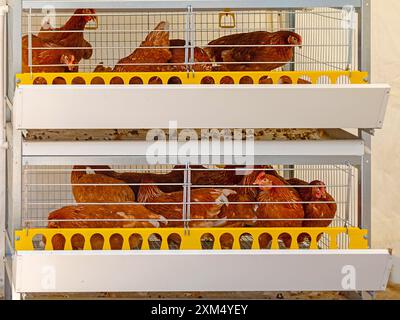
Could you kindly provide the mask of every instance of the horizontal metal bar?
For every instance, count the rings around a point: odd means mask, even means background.
[[[72,155],[56,156],[23,156],[23,165],[97,165],[102,165],[105,163],[116,165],[130,165],[133,163],[137,165],[149,165],[146,156],[141,156],[127,155],[123,156],[89,155]],[[256,156],[254,158],[254,164],[266,164],[264,163],[287,165],[326,165],[330,164],[343,165],[347,162],[353,165],[360,165],[362,158],[361,156],[344,155],[340,156],[305,156],[301,155],[285,156]],[[191,164],[208,165],[213,164],[218,165],[222,164],[231,165],[235,164],[234,159],[218,159],[218,161],[214,160],[212,156],[206,157],[199,156],[195,159],[191,158]],[[170,165],[173,163],[171,159],[175,159],[175,157],[166,157],[165,162],[161,162],[160,165]]]
[[[168,63],[117,63],[118,66],[175,66],[198,65],[214,65],[216,62],[192,62],[182,63],[170,62]],[[297,62],[289,61],[284,64],[291,65],[313,65],[323,64],[339,70],[345,71],[345,68],[340,68],[332,64],[344,64],[348,61],[330,61],[329,63],[325,63],[320,61],[307,61]],[[218,62],[219,65],[244,65],[267,64],[280,64],[283,62],[275,61],[244,61],[242,62],[239,61],[235,62]],[[27,64],[27,66],[32,67],[57,67],[64,66],[64,67],[81,66],[78,64]],[[98,63],[85,63],[84,66],[98,66]]]
[[[169,1],[151,0],[118,0],[114,1],[106,0],[89,1],[79,0],[52,0],[51,4],[54,8],[59,9],[92,8],[97,9],[141,9],[139,10],[151,9],[155,10],[160,9],[165,9],[169,10],[176,9],[186,9],[190,4],[194,10],[199,9],[216,9],[233,8],[231,9],[269,8],[273,9],[280,8],[305,8],[328,7],[335,7],[340,8],[349,5],[356,7],[361,7],[363,1],[359,0],[286,0],[282,1],[270,0],[249,0],[245,1],[225,0],[214,1],[210,0],[173,0]],[[41,9],[45,6],[49,5],[49,2],[44,0],[23,0],[22,5],[23,9]]]
[[[110,205],[139,206],[149,206],[172,205],[180,205],[184,204],[193,205],[214,205],[235,204],[247,204],[251,205],[264,204],[336,204],[346,204],[346,201],[264,201],[234,202],[229,202],[225,203],[216,201],[204,202],[198,201],[200,202],[189,201],[183,202],[83,202],[78,203],[74,202],[65,202],[61,201],[59,202],[25,202],[26,205],[31,206],[57,205],[70,206],[77,205],[82,206],[99,205],[106,206]]]
[[[324,187],[329,188],[348,188],[348,185],[339,185],[341,186],[335,185],[328,185],[330,184],[322,185],[292,185],[288,184],[290,185],[282,185],[276,186],[278,185],[268,186],[271,188],[300,188],[298,187],[305,188],[313,188],[320,187],[320,188]],[[250,188],[257,188],[260,186],[254,185],[195,185],[191,184],[190,187],[195,188]],[[298,169],[296,170],[300,170],[302,169]]]
[[[183,183],[107,183],[79,183],[61,184],[63,183],[55,184],[47,184],[41,183],[37,184],[33,183],[28,183],[24,185],[27,186],[182,186],[185,184]]]
[[[68,183],[28,183],[23,185],[28,187],[39,186],[183,186],[185,183]],[[339,185],[341,186],[327,184],[328,185],[289,185],[269,186],[272,188],[314,188],[318,187],[337,188],[348,188],[348,185]],[[256,185],[200,185],[186,184],[193,188],[249,188],[247,187],[255,188],[259,187]]]
[[[250,48],[257,47],[255,48],[264,47],[300,47],[299,45],[295,45],[283,44],[282,45],[274,44],[244,44],[240,45],[205,45],[202,47],[221,48]],[[49,50],[72,49],[131,49],[131,47],[121,47],[115,46],[95,47],[97,46],[85,47],[80,46],[78,47],[66,47],[57,46],[53,47],[28,47],[28,49],[35,50]],[[193,48],[193,45],[186,46],[142,46],[134,48],[136,49],[159,49],[184,48],[188,47],[189,48]],[[340,45],[334,45],[312,44],[306,44],[302,47],[335,47]],[[347,47],[350,45],[342,45]]]
[[[84,33],[92,34],[92,33],[96,34],[97,33],[101,34],[106,33],[139,33],[141,34],[146,32],[148,33],[154,31],[153,29],[102,29],[101,28],[94,30],[84,30]],[[281,31],[291,31],[295,30],[299,31],[303,30],[314,31],[340,31],[347,32],[347,30],[340,27],[309,27],[277,28],[277,27],[273,29]],[[38,33],[82,33],[82,30],[63,30],[47,29],[49,30],[35,29],[37,30],[26,31],[27,34],[31,33],[36,35]],[[240,31],[242,32],[265,31],[265,28],[249,28],[239,27]],[[207,29],[197,28],[193,31],[198,32],[216,32],[220,30],[216,29]],[[180,32],[184,31],[182,28],[180,29],[167,29],[162,31],[176,32]],[[266,22],[264,23],[268,25],[273,23]],[[179,48],[179,46],[174,46],[174,48]]]
[[[338,11],[338,8],[329,9],[324,7],[319,7],[324,9],[318,9],[318,13],[314,12],[306,11],[299,11],[300,8],[293,8],[291,9],[279,8],[279,11],[275,8],[270,9],[266,8],[258,10],[253,8],[246,8],[232,9],[233,13],[240,14],[245,13],[249,14],[250,13],[255,14],[265,13],[265,9],[268,9],[268,13],[273,14],[287,14],[306,15],[315,14],[313,15],[332,14],[335,16],[341,15],[341,11]],[[37,17],[60,17],[81,16],[85,16],[88,14],[71,14],[71,12],[50,12],[52,13],[44,12],[29,12],[28,10],[24,10],[26,16]],[[95,14],[100,17],[104,16],[109,17],[129,16],[136,17],[143,16],[143,12],[134,11],[128,12],[118,12],[108,11],[106,12],[100,11]],[[145,15],[157,17],[161,14],[166,16],[170,15],[174,17],[178,16],[185,17],[187,16],[187,10],[183,11],[176,11],[172,12],[168,11],[156,12],[149,12]],[[203,16],[204,14],[208,14],[211,12],[194,11],[192,14],[195,16]],[[237,22],[240,24],[244,24],[246,22]],[[349,22],[349,19],[344,19],[342,19]],[[332,18],[329,16],[325,16],[323,17]],[[266,22],[271,24],[274,22]],[[311,8],[317,8],[316,6]]]
[[[342,220],[344,219],[336,218],[333,219],[315,218],[269,218],[271,219],[263,218],[246,219],[246,218],[241,219],[237,218],[233,219],[225,218],[210,218],[204,217],[206,218],[174,219],[169,219],[165,218],[159,219],[132,219],[128,218],[124,219],[33,219],[29,218],[23,220],[24,224],[28,223],[41,222],[146,222],[155,221],[178,222],[215,221],[237,222],[244,221],[258,222],[256,221],[314,221],[312,222],[321,221],[331,221],[333,222]],[[79,232],[79,228],[76,228],[77,232]]]
[[[247,172],[256,171],[275,171],[278,169],[270,168],[254,168],[250,167],[226,168],[212,168],[214,167],[206,168],[208,167],[200,168],[190,168],[190,171],[243,171]],[[122,172],[129,172],[140,173],[140,171],[186,171],[186,168],[164,168],[151,167],[147,168],[119,168],[115,170]],[[56,173],[71,172],[71,170],[78,172],[88,172],[84,169],[63,168],[55,169],[47,168],[45,169],[23,168],[24,173],[37,172],[45,173],[46,172]],[[318,171],[329,171],[346,170],[338,167],[339,168],[318,168]],[[106,172],[114,171],[114,169],[100,169],[95,168],[91,171]],[[299,168],[279,168],[279,171],[294,171],[299,170]],[[315,169],[311,168],[301,168],[302,171],[315,171]],[[91,165],[86,165],[89,167]]]
[[[187,169],[183,168],[177,168],[173,167],[169,168],[159,168],[155,167],[150,169],[148,168],[118,168],[117,170],[121,172],[128,171],[126,172],[154,171],[184,171]],[[69,172],[72,170],[70,169],[65,169],[59,168],[61,169],[42,168],[38,169],[30,168],[25,168],[23,169],[25,173],[34,172]],[[92,170],[99,171],[104,171],[106,172],[113,171],[112,169],[92,168]],[[74,171],[81,172],[87,172],[87,170],[85,169],[73,169]]]

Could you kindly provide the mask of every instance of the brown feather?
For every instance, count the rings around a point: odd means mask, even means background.
[[[303,223],[303,227],[315,227],[324,228],[329,226],[336,215],[337,207],[337,203],[311,203],[307,204],[304,204],[305,218],[306,219]],[[329,193],[325,192],[325,197],[319,198],[315,197],[312,192],[314,188],[306,187],[301,187],[311,185],[308,182],[297,179],[292,179],[288,180],[289,184],[299,187],[295,187],[299,194],[303,202],[335,202],[335,200]],[[329,219],[327,220],[316,220],[317,219]],[[314,219],[315,221],[311,221]]]
[[[151,228],[158,227],[162,224],[166,224],[165,218],[152,212],[141,205],[81,205],[79,206],[70,206],[61,208],[50,213],[48,217],[48,228],[72,228],[76,229],[81,228]],[[59,234],[52,238],[52,243],[54,250],[63,250],[65,243],[65,238]],[[73,237],[71,240],[73,250],[83,250],[84,241],[82,237]],[[99,235],[92,238],[91,243],[93,249],[98,249],[102,247],[103,238]],[[122,247],[122,242],[117,240],[111,245],[111,249],[117,249]],[[148,221],[129,221],[135,219],[145,219]],[[100,220],[98,221],[89,221],[91,220]]]
[[[205,50],[213,61],[220,62],[233,62],[233,64],[225,64],[221,65],[220,70],[231,71],[269,71],[280,67],[292,60],[294,53],[294,47],[290,46],[276,47],[249,47],[259,45],[289,45],[288,41],[289,37],[294,37],[299,40],[298,45],[301,45],[301,36],[293,32],[287,31],[280,31],[272,33],[264,31],[235,34],[222,37],[212,41],[208,45],[217,47],[207,47]],[[243,47],[229,47],[229,45],[240,45]],[[261,63],[263,62],[277,62],[275,63]],[[257,62],[251,64],[248,62]],[[219,45],[224,47],[218,47]]]
[[[135,195],[131,188],[123,181],[101,174],[87,174],[84,170],[86,166],[74,166],[73,170],[71,174],[72,192],[77,203],[112,203],[135,202]],[[110,186],[102,185],[103,184],[110,184]],[[91,185],[93,184],[100,184],[98,185]],[[91,184],[86,186],[85,184]]]
[[[94,9],[77,9],[74,13],[64,25],[60,28],[48,29],[47,30],[42,27],[40,31],[37,36],[42,40],[52,42],[61,46],[62,47],[82,47],[82,49],[71,49],[74,53],[77,63],[82,59],[89,59],[92,55],[93,51],[90,43],[84,39],[83,32],[68,32],[71,31],[76,31],[81,30],[83,31],[86,25],[90,20],[97,19],[95,15],[96,13]],[[81,15],[83,14],[87,14],[87,16]],[[56,32],[48,32],[50,31],[58,31]]]
[[[63,66],[64,62],[61,61],[62,56],[66,55],[70,57],[75,57],[73,51],[66,49],[62,49],[56,44],[44,41],[37,37],[32,34],[32,48],[45,48],[43,49],[32,49],[32,64],[38,66],[32,67],[32,71],[37,73],[44,72],[51,72],[56,73],[69,72],[68,66]],[[22,72],[25,73],[31,72],[30,71],[28,56],[29,52],[28,47],[28,36],[24,36],[22,39]],[[53,65],[55,66],[48,66]]]
[[[164,21],[159,23],[153,31],[149,33],[145,39],[141,44],[140,47],[135,49],[131,54],[126,57],[121,59],[113,69],[114,72],[156,72],[169,71],[170,67],[162,64],[166,64],[172,57],[171,53],[168,48],[169,46],[169,31],[166,31],[168,24]],[[125,64],[140,64],[138,65],[123,65]],[[166,47],[164,48],[150,48],[152,47]],[[156,65],[151,65],[151,63],[158,64]],[[157,79],[153,82],[156,83]],[[139,65],[141,64],[147,64],[145,65]]]
[[[256,212],[258,218],[263,219],[277,219],[276,221],[272,220],[266,221],[259,221],[257,224],[264,227],[301,227],[303,222],[304,221],[298,219],[304,219],[304,212],[302,204],[300,202],[302,201],[298,193],[294,189],[285,187],[284,188],[274,187],[269,190],[261,190],[258,195],[257,200],[260,202],[289,202],[284,204],[268,203],[260,204]],[[279,178],[272,175],[266,175],[267,179],[272,182],[273,186],[283,186],[286,184]],[[280,219],[294,219],[292,220],[278,220]]]
[[[221,225],[221,221],[210,221],[205,219],[216,219],[224,203],[222,199],[227,199],[226,197],[235,191],[224,189],[216,189],[204,188],[191,190],[190,196],[190,200],[192,204],[190,214],[191,219],[197,219],[205,221],[193,221],[189,224],[193,227],[209,227]],[[172,219],[183,219],[183,210],[182,206],[183,198],[183,192],[163,193],[157,186],[151,185],[151,181],[145,180],[142,182],[150,185],[142,185],[139,190],[138,201],[143,203],[146,202],[145,206],[150,210],[164,216],[167,220]],[[182,227],[183,225],[181,221],[170,221],[168,225],[176,227]],[[175,204],[163,204],[165,203],[177,203]],[[196,202],[200,202],[202,204],[196,204]],[[154,206],[150,204],[154,202]]]

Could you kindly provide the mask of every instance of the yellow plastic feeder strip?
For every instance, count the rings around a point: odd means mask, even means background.
[[[100,73],[87,73],[83,72],[75,73],[30,73],[16,74],[17,85],[44,84],[50,85],[55,84],[97,85],[108,84],[132,85],[137,84],[168,84],[172,79],[175,83],[196,85],[203,84],[265,84],[266,79],[274,84],[287,83],[289,79],[292,84],[296,85],[299,79],[308,81],[312,84],[367,84],[368,72],[352,71],[293,71],[283,72],[273,71],[271,72],[169,72],[160,72],[156,73],[148,72],[140,72],[136,73],[126,72],[116,73],[112,72]]]
[[[84,238],[83,250],[91,250],[91,239],[94,235],[103,237],[104,241],[102,250],[111,250],[110,238],[117,236],[123,239],[121,250],[130,250],[130,238],[134,236],[142,239],[141,250],[150,250],[150,237],[156,235],[161,243],[160,250],[169,250],[168,239],[171,235],[175,238],[180,238],[179,250],[202,250],[202,238],[213,239],[213,250],[221,250],[221,238],[233,240],[231,250],[241,250],[240,240],[244,237],[250,238],[251,247],[247,249],[260,250],[260,240],[267,237],[271,244],[270,249],[279,249],[279,240],[282,236],[291,240],[290,249],[299,249],[298,240],[306,236],[311,240],[309,249],[321,249],[318,244],[318,240],[323,237],[323,249],[368,249],[368,242],[366,238],[368,231],[357,228],[341,228],[195,228],[191,229],[189,234],[182,228],[118,228],[112,229],[100,228],[64,229],[36,228],[19,230],[15,232],[15,250],[20,251],[30,251],[35,250],[34,243],[39,238],[44,244],[44,250],[53,250],[51,238],[56,235],[62,235],[65,239],[65,245],[64,250],[72,250],[71,238],[77,235]]]

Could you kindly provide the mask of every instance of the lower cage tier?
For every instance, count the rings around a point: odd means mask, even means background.
[[[267,249],[328,249],[332,250],[341,249],[368,249],[368,243],[366,239],[368,231],[356,228],[332,228],[200,228],[192,228],[188,230],[181,228],[166,228],[162,229],[140,228],[126,228],[98,229],[94,228],[70,229],[27,229],[16,231],[15,236],[15,247],[17,251],[42,250],[221,250],[243,250],[250,249],[254,250]]]

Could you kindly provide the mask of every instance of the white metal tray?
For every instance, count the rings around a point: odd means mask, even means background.
[[[80,86],[76,85],[52,86],[43,86],[21,85],[16,91],[14,103],[14,122],[17,129],[87,129],[168,128],[170,121],[176,121],[179,128],[356,128],[373,129],[382,127],[387,105],[390,87],[384,84],[365,84],[361,85],[223,85],[204,86],[188,85],[176,86],[156,85],[132,86],[116,85]]]
[[[378,291],[385,290],[391,266],[391,257],[387,250],[277,250],[237,251],[213,251],[97,251],[31,251],[17,252],[14,261],[13,269],[19,276],[14,284],[17,292],[130,292],[205,291]]]

